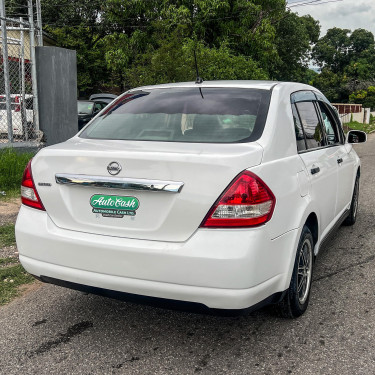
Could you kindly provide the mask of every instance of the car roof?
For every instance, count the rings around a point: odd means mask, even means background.
[[[266,80],[219,80],[215,81],[203,81],[202,83],[198,84],[193,81],[191,82],[183,82],[154,85],[144,86],[133,89],[129,91],[144,89],[150,90],[154,89],[167,88],[187,88],[191,87],[210,88],[222,88],[226,87],[237,88],[252,88],[257,89],[270,90],[277,86],[288,86],[299,87],[302,89],[314,89],[313,87],[308,85],[294,82],[286,82]]]
[[[250,80],[218,80],[216,81],[203,81],[202,83],[198,84],[193,81],[191,82],[183,82],[154,85],[145,86],[136,88],[135,90],[142,89],[148,89],[171,88],[184,88],[195,87],[206,88],[210,87],[215,88],[225,87],[229,87],[236,88],[234,87],[243,88],[255,88],[269,90],[280,82],[274,81]]]

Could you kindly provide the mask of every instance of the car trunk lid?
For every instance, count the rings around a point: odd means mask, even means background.
[[[261,163],[263,148],[257,143],[217,144],[179,143],[136,141],[96,140],[80,139],[76,137],[67,142],[44,149],[33,159],[32,165],[33,177],[41,199],[48,214],[54,223],[61,228],[95,234],[148,240],[171,241],[186,241],[197,229],[212,205],[237,174],[246,169]],[[121,166],[121,170],[115,175],[109,174],[117,172],[117,165]]]

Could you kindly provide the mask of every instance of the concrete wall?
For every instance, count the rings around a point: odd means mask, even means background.
[[[38,90],[40,130],[44,132],[46,144],[50,145],[62,142],[68,139],[77,133],[78,129],[77,98],[77,84],[76,51],[55,47],[36,47],[36,61]]]
[[[363,110],[359,113],[353,113],[353,121],[356,121],[362,123],[364,122],[364,109],[361,109]]]
[[[370,110],[367,108],[362,108],[362,111],[357,113],[349,113],[345,115],[342,116],[341,119],[343,123],[347,123],[351,121],[351,119],[360,123],[363,123],[368,124],[370,120]]]

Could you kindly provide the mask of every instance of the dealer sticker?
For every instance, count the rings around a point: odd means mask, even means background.
[[[92,212],[96,214],[100,214],[104,217],[121,218],[125,216],[136,216],[136,211],[139,207],[139,201],[136,197],[128,196],[115,196],[111,195],[95,194],[90,199],[90,204],[92,208]]]

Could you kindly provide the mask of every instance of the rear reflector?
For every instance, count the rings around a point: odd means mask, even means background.
[[[249,171],[245,171],[238,175],[235,179],[222,194],[210,210],[208,214],[202,223],[200,227],[250,227],[262,225],[271,219],[276,200],[272,192],[264,182],[256,175]]]
[[[27,165],[24,171],[21,186],[21,200],[24,205],[41,210],[45,210],[43,205],[38,194],[33,180],[31,168],[31,159]]]

